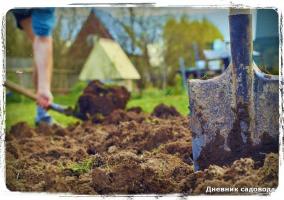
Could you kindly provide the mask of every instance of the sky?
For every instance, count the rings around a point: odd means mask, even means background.
[[[200,8],[180,7],[176,7],[154,8],[149,8],[141,7],[137,9],[139,14],[144,15],[154,16],[171,15],[180,16],[185,14],[189,16],[189,18],[193,19],[199,19],[206,18],[214,24],[220,30],[224,37],[225,41],[229,41],[229,20],[228,22],[229,9],[225,8]],[[121,17],[121,13],[117,8],[113,8],[109,7],[110,8],[98,8],[101,10],[105,10],[103,11],[110,12],[113,16],[120,17]],[[253,15],[253,32],[254,34],[256,20],[255,19],[255,11],[252,11]]]
[[[142,7],[138,7],[136,13],[140,14],[144,16],[154,17],[165,16],[176,16],[188,15],[192,20],[206,18],[214,24],[220,30],[223,35],[225,40],[229,40],[229,34],[228,13],[228,9],[219,9],[199,8],[195,8],[173,7],[156,8]],[[100,7],[95,9],[104,12],[110,14],[114,17],[119,18],[125,17],[125,16],[120,8],[110,7],[102,8]],[[85,20],[92,8],[86,9],[78,8],[81,11],[77,12],[78,18],[82,18],[82,22]],[[74,31],[74,37],[77,34],[81,27],[82,26],[78,26]],[[65,10],[65,11],[69,8],[61,8],[61,11]],[[68,16],[68,12],[65,12],[67,18]],[[64,27],[62,30],[65,31]],[[66,24],[67,26],[67,21]]]
[[[207,7],[202,8],[182,7],[136,7],[136,14],[143,16],[156,17],[160,17],[173,16],[178,17],[183,15],[187,15],[190,19],[194,20],[198,20],[204,18],[205,18],[214,24],[220,31],[224,37],[225,42],[230,40],[229,27],[229,22],[228,18],[229,14],[229,8],[205,8]],[[123,11],[120,7],[98,7],[94,9],[97,10],[105,16],[106,22],[109,18],[105,15],[111,14],[110,15],[115,18],[125,18],[127,17]],[[77,28],[73,29],[75,39],[77,33],[79,32],[84,21],[87,17],[92,8],[78,8],[79,12],[77,12],[79,18],[83,18],[80,24]],[[252,9],[253,38],[255,40],[256,20],[256,11]],[[106,23],[106,24],[112,33],[112,29],[114,29],[113,32],[117,31],[117,26],[107,25],[112,23]],[[63,9],[68,9],[67,7]],[[63,31],[65,30],[63,27]]]

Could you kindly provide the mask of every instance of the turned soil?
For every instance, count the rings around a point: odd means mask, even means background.
[[[272,153],[267,155],[263,166],[256,168],[254,160],[250,158],[243,158],[234,162],[231,166],[222,166],[211,165],[208,169],[194,173],[191,155],[191,136],[188,126],[188,119],[180,116],[168,116],[168,118],[160,118],[132,111],[115,110],[112,114],[107,117],[100,123],[95,124],[91,121],[75,124],[65,128],[55,125],[51,127],[43,124],[36,128],[31,128],[25,123],[19,123],[13,126],[6,138],[6,183],[8,188],[13,191],[31,191],[68,192],[82,194],[146,194],[153,193],[158,194],[173,193],[196,194],[205,193],[207,186],[218,187],[276,187],[278,182],[278,155]]]
[[[85,90],[83,95],[79,98],[78,105],[87,121],[71,125],[65,128],[55,125],[50,126],[42,124],[35,128],[31,128],[24,122],[15,124],[6,135],[6,186],[13,191],[24,191],[67,192],[79,194],[166,194],[171,193],[194,194],[205,194],[207,186],[216,187],[264,187],[275,188],[278,184],[278,155],[273,153],[266,154],[264,163],[260,166],[256,165],[256,161],[250,158],[242,158],[233,162],[231,166],[223,166],[211,165],[205,170],[194,172],[193,167],[191,149],[191,135],[189,128],[188,118],[180,115],[174,108],[163,105],[157,106],[151,114],[146,114],[138,107],[124,110],[129,94],[121,86],[111,92],[98,82],[90,84]],[[105,107],[100,106],[100,100],[110,105]],[[117,91],[121,95],[114,99],[112,95]],[[90,105],[101,109],[89,110]]]

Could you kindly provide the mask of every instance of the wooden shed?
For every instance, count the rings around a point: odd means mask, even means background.
[[[111,39],[101,38],[94,36],[92,39],[93,47],[86,59],[80,74],[79,79],[84,81],[95,80],[100,80],[104,82],[109,82],[124,85],[129,91],[133,91],[133,80],[140,79],[140,75],[129,59],[126,54],[118,43]]]
[[[94,36],[95,35],[101,38],[113,39],[107,28],[104,25],[96,14],[94,10],[93,9],[85,22],[82,27],[74,41],[68,51],[67,58],[69,58],[66,62],[65,68],[67,68],[75,70],[78,72],[82,69],[86,59],[92,50],[93,47],[90,42],[90,38]]]

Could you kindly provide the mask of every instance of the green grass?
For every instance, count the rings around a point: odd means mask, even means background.
[[[28,123],[29,125],[34,126],[34,121],[36,110],[36,104],[32,101],[28,99],[17,94],[13,94],[13,95],[6,98],[6,130],[9,130],[13,124],[24,121]],[[74,107],[77,100],[83,90],[86,86],[87,84],[83,82],[79,82],[72,90],[69,94],[65,95],[56,95],[54,98],[54,102],[55,102],[62,105],[70,106]],[[56,122],[63,126],[67,126],[67,125],[75,122],[79,120],[72,117],[65,116],[54,111],[49,111],[50,115],[53,117]]]
[[[26,102],[22,103],[7,103],[6,106],[6,129],[9,130],[12,125],[18,122],[22,122],[23,121],[27,122],[30,126],[34,126],[34,120],[36,108],[35,103],[31,102]],[[55,120],[57,122],[63,126],[67,126],[69,124],[76,122],[77,120],[72,117],[69,117],[65,116],[53,111],[48,111]]]
[[[156,89],[154,91],[150,93],[148,89],[143,93],[141,97],[136,98],[134,97],[128,102],[127,106],[128,108],[136,106],[138,106],[142,107],[143,111],[149,113],[151,113],[155,107],[159,104],[164,103],[164,104],[173,106],[183,115],[187,115],[189,111],[188,110],[188,98],[186,93],[184,91],[180,94],[167,94],[164,90],[160,91]]]
[[[62,166],[61,167],[62,170],[70,170],[72,173],[80,175],[81,174],[89,172],[92,168],[93,164],[95,161],[95,159],[91,158],[87,159],[86,159],[80,162],[73,162],[67,163],[67,166],[66,167]]]
[[[133,93],[131,98],[127,105],[128,108],[136,106],[142,107],[143,111],[149,113],[153,110],[155,106],[161,103],[174,106],[181,114],[186,115],[188,114],[188,98],[186,92],[180,89],[173,88],[169,88],[165,90],[161,90],[153,88],[145,89],[139,96],[137,93]],[[10,129],[12,125],[18,122],[23,121],[27,122],[29,125],[34,126],[35,107],[35,103],[25,98],[21,97],[17,95],[10,96],[12,97],[7,97],[6,104],[6,130]],[[54,98],[54,102],[64,105],[74,107],[77,100],[83,89],[86,85],[86,83],[79,83],[71,90],[73,91],[66,95],[56,95]],[[57,113],[53,111],[49,111],[49,112],[55,120],[57,122],[62,126],[66,126],[77,121],[75,118],[65,116],[61,114]]]

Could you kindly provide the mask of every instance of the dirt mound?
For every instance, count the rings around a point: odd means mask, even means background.
[[[208,169],[191,174],[185,181],[183,190],[186,192],[190,192],[198,194],[204,192],[208,186],[213,187],[223,187],[232,188],[230,187],[238,188],[239,192],[236,193],[249,194],[254,194],[247,191],[241,192],[241,188],[276,188],[278,185],[278,155],[274,153],[271,153],[266,155],[263,167],[255,168],[254,160],[250,158],[241,158],[240,160],[236,160],[230,167],[221,167],[214,165],[210,165]],[[216,191],[212,193],[217,193]]]
[[[118,110],[115,110],[110,114],[103,119],[102,122],[106,124],[119,124],[120,122],[133,121],[131,120],[138,122],[142,122],[145,118],[146,117],[142,114],[141,114],[135,110],[125,111],[121,109],[116,109]]]
[[[159,104],[159,105],[155,107],[152,113],[152,116],[155,116],[161,118],[165,118],[181,116],[181,114],[175,109],[176,108],[172,106],[168,106],[164,104]]]
[[[188,128],[188,119],[184,117],[159,118],[142,113],[133,111],[116,110],[104,118],[101,123],[94,123],[90,120],[82,123],[73,124],[65,128],[55,125],[50,127],[43,124],[36,128],[31,128],[25,123],[18,123],[12,127],[6,138],[6,184],[9,189],[15,191],[35,191],[58,192],[68,192],[80,194],[146,194],[153,193],[160,194],[173,193],[196,194],[205,194],[208,186],[215,187],[267,187],[272,188],[278,185],[278,154],[267,154],[263,166],[258,167],[251,158],[244,158],[237,160],[230,166],[220,166],[212,165],[203,171],[193,172],[193,168],[191,148],[191,134]]]
[[[85,120],[92,118],[100,118],[100,116],[107,116],[113,111],[117,109],[124,109],[130,97],[130,94],[125,87],[121,86],[109,86],[105,85],[99,81],[96,80],[89,83],[87,87],[84,89],[83,94],[79,97],[76,108],[77,113],[80,113],[80,116],[77,116]]]
[[[142,108],[140,107],[130,107],[132,108],[128,108],[127,111],[130,112],[132,111],[133,112],[139,113],[138,114],[142,112]]]

